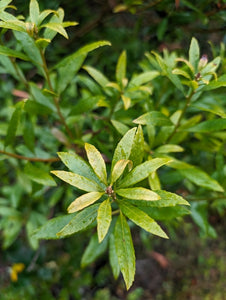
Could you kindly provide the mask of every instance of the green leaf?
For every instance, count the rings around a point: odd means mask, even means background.
[[[62,23],[64,18],[64,10],[61,8],[59,8],[51,18],[49,21],[51,23]],[[44,36],[42,36],[46,39],[50,39],[51,40],[56,36],[57,32],[58,31],[55,31],[49,28],[46,28],[44,34]]]
[[[156,220],[165,221],[170,220],[174,220],[177,218],[181,218],[182,216],[190,214],[190,211],[186,208],[182,206],[168,207],[147,207],[141,206],[143,207],[138,207],[152,218]]]
[[[113,185],[114,181],[115,183],[116,181],[123,173],[127,165],[128,165],[130,171],[132,168],[132,161],[128,160],[121,159],[123,160],[120,160],[115,164],[111,174],[111,184],[109,185]]]
[[[68,36],[66,30],[65,31],[64,27],[73,26],[77,25],[79,23],[75,22],[65,22],[61,23],[55,22],[50,22],[45,24],[44,24],[39,27],[42,28],[47,28],[52,30],[60,34],[66,38],[67,40],[68,38]]]
[[[215,180],[213,179],[206,173],[200,169],[195,167],[188,167],[190,168],[180,169],[179,168],[179,172],[186,178],[195,184],[202,187],[208,188],[208,189],[220,192],[224,192],[224,190],[222,186]]]
[[[114,153],[112,161],[112,171],[117,161],[124,159],[122,160],[128,160],[129,156],[130,156],[134,138],[135,134],[137,128],[132,128],[124,135],[118,144],[114,152]]]
[[[86,152],[89,162],[93,169],[96,174],[101,181],[103,181],[104,184],[107,185],[107,177],[106,166],[103,158],[99,151],[92,145],[87,143],[85,143],[85,148]]]
[[[13,144],[20,121],[21,116],[23,107],[24,107],[24,101],[20,101],[16,106],[16,107],[13,113],[8,126],[7,133],[5,138],[4,145],[6,147]]]
[[[130,229],[127,223],[126,219],[120,211],[120,214],[117,220],[115,227],[114,235],[115,241],[115,245],[118,261],[126,286],[127,290],[130,288],[134,280],[135,272],[135,256],[132,238],[131,236]]]
[[[160,199],[160,196],[154,192],[148,189],[141,187],[137,187],[133,188],[121,189],[116,190],[116,193],[119,195],[128,199],[132,199],[150,201],[155,201]]]
[[[140,86],[146,83],[147,83],[155,78],[161,74],[157,71],[148,71],[143,73],[142,73],[132,78],[132,79],[129,84],[129,87]]]
[[[172,125],[172,123],[169,118],[164,115],[163,113],[156,111],[153,111],[146,113],[138,118],[132,121],[135,122],[133,123],[144,125],[150,124],[155,126],[159,126]]]
[[[81,176],[83,176],[97,183],[104,189],[105,187],[106,186],[102,183],[100,181],[97,177],[90,165],[78,155],[76,153],[58,152],[58,155],[64,164],[73,172]]]
[[[129,127],[124,124],[120,122],[115,120],[111,120],[111,122],[117,131],[122,135],[126,134],[126,133],[129,129]]]
[[[94,261],[106,251],[108,243],[108,240],[106,239],[101,243],[98,242],[97,234],[94,234],[91,238],[89,243],[82,257],[81,263],[81,267],[83,267],[83,268],[89,265],[94,262]]]
[[[68,209],[67,209],[69,213],[73,213],[77,211],[79,211],[88,206],[92,204],[97,201],[97,200],[101,198],[101,196],[105,193],[95,192],[89,192],[91,193],[87,193],[77,198],[69,205]]]
[[[51,14],[51,13],[56,14],[56,11],[54,10],[48,9],[43,11],[39,14],[38,19],[38,24],[37,24],[38,26],[43,22],[45,18]]]
[[[64,181],[70,184],[71,185],[76,187],[80,189],[88,192],[99,191],[103,191],[103,189],[95,182],[85,177],[71,172],[61,171],[51,171],[51,173],[52,173]]]
[[[97,215],[97,211],[99,207],[99,204],[95,204],[93,205],[88,207],[83,210],[75,215],[67,225],[57,233],[58,238],[59,237],[63,237],[68,236],[85,229],[96,219]]]
[[[0,10],[5,10],[3,9],[7,8],[8,4],[12,2],[12,0],[1,0],[0,5]]]
[[[20,32],[16,31],[18,32],[14,32],[14,34],[18,42],[18,43],[22,45],[24,51],[33,63],[41,70],[42,70],[42,58],[40,52],[40,51],[37,47],[33,38],[28,35],[28,34],[24,32]],[[43,71],[42,72],[43,74]]]
[[[126,78],[126,61],[127,63],[126,51],[123,51],[120,56],[117,63],[116,70],[116,79],[118,83],[122,88],[123,86],[123,79]]]
[[[142,163],[144,155],[144,140],[143,133],[141,125],[139,125],[136,133],[134,139],[131,151],[130,158],[130,159],[133,163],[133,165],[134,167]]]
[[[101,203],[98,210],[97,217],[97,230],[99,243],[101,243],[104,239],[106,235],[108,232],[112,219],[112,211],[109,197],[108,199]]]
[[[56,108],[52,100],[52,98],[46,96],[43,92],[35,83],[31,82],[30,81],[29,85],[31,92],[32,98],[39,103],[47,107],[52,111],[56,112]]]
[[[27,163],[24,170],[24,173],[33,181],[46,186],[56,186],[56,184],[54,180],[49,174],[49,173],[41,169],[41,168],[34,165],[30,163]]]
[[[36,239],[57,239],[60,237],[56,235],[63,227],[64,227],[74,218],[75,214],[70,214],[68,215],[60,216],[49,220],[42,226],[35,230],[33,234]]]
[[[22,32],[26,33],[26,27],[24,22],[17,20],[11,20],[4,22],[0,21],[0,27],[3,28],[10,29],[15,31]]]
[[[177,194],[162,190],[155,190],[155,194],[156,193],[162,198],[156,202],[156,206],[162,207],[167,206],[185,205],[186,205],[190,206],[189,202],[188,202],[182,197],[178,195]]]
[[[91,95],[86,98],[83,98],[78,101],[72,108],[69,115],[72,116],[76,115],[80,115],[84,113],[86,113],[95,108],[98,106],[98,102],[102,99],[101,96],[95,96]]]
[[[206,133],[218,131],[225,130],[226,128],[226,118],[222,119],[219,118],[219,119],[208,120],[200,123],[187,129],[187,131],[193,132],[197,132]]]
[[[48,39],[40,38],[35,41],[36,46],[40,49],[44,49],[48,46],[51,41]]]
[[[105,88],[106,86],[109,82],[109,80],[99,71],[92,67],[88,66],[84,66],[83,69],[85,69],[88,73],[101,87]]]
[[[18,58],[22,60],[29,61],[29,58],[25,55],[22,53],[18,51],[13,50],[4,46],[0,46],[0,55],[5,55],[5,56]]]
[[[29,10],[30,12],[30,16],[31,22],[37,25],[38,25],[38,20],[40,12],[39,9],[39,5],[37,1],[35,0],[30,0]]]
[[[124,187],[128,187],[135,184],[136,183],[141,181],[149,176],[152,172],[156,170],[160,167],[166,164],[171,161],[171,159],[165,158],[157,158],[150,160],[143,163],[144,164],[139,165],[132,170],[119,184],[120,189],[121,188]]]
[[[130,107],[131,103],[131,98],[127,96],[123,95],[121,95],[121,99],[122,99],[124,105],[124,109],[126,110]]]
[[[163,145],[159,147],[156,149],[155,150],[156,152],[161,153],[179,152],[183,152],[184,150],[181,146],[177,145],[170,144],[166,144],[164,145]]]
[[[191,41],[191,42],[189,50],[189,61],[194,68],[195,72],[197,71],[198,64],[200,56],[200,52],[199,47],[197,40],[193,37]]]
[[[117,279],[120,273],[120,267],[118,261],[115,245],[115,241],[114,234],[112,234],[110,235],[109,246],[109,258],[110,264],[113,274],[114,278]]]
[[[155,235],[159,236],[163,238],[168,238],[168,237],[164,231],[161,228],[154,220],[141,210],[136,207],[135,207],[127,202],[125,203],[122,201],[120,201],[120,208],[125,215],[136,224],[147,231]]]

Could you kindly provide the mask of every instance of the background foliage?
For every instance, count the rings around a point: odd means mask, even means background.
[[[26,23],[9,22],[6,12],[15,14],[15,7],[8,7],[4,12],[4,5],[13,4],[19,8],[16,14],[28,15],[29,3],[2,1],[0,6],[1,28],[1,107],[0,140],[1,162],[0,218],[2,249],[0,274],[2,290],[7,299],[23,297],[27,299],[39,295],[47,299],[96,298],[137,299],[159,294],[157,288],[161,283],[151,290],[139,269],[140,258],[148,253],[165,269],[164,257],[160,258],[154,254],[163,252],[167,257],[173,257],[175,246],[172,242],[170,254],[163,250],[168,241],[161,241],[138,229],[129,221],[138,260],[137,266],[138,274],[133,291],[126,295],[121,279],[115,282],[110,272],[106,250],[107,244],[102,243],[99,248],[94,227],[67,239],[48,242],[37,240],[41,237],[52,238],[52,233],[48,228],[33,235],[35,230],[49,219],[65,214],[68,222],[72,215],[66,215],[67,208],[75,198],[81,196],[81,191],[59,181],[55,181],[50,175],[50,170],[65,170],[56,153],[65,153],[64,163],[76,173],[79,166],[73,167],[73,160],[66,151],[85,157],[84,147],[93,144],[103,156],[109,174],[114,151],[119,149],[118,143],[129,129],[139,125],[131,154],[126,157],[117,154],[117,159],[132,160],[135,166],[151,159],[175,159],[167,166],[143,177],[139,187],[155,190],[163,189],[178,194],[191,203],[191,217],[181,218],[190,212],[183,206],[161,207],[163,203],[148,207],[141,206],[143,212],[159,222],[170,238],[176,242],[180,234],[188,236],[192,228],[196,228],[191,219],[198,225],[198,234],[205,240],[199,241],[206,250],[208,238],[217,238],[217,231],[221,237],[221,227],[215,223],[223,224],[226,200],[224,192],[225,184],[225,35],[225,1],[199,1],[198,6],[189,1],[144,1],[125,1],[121,3],[112,1],[69,1],[65,4],[58,1],[39,1],[40,9],[58,9],[60,4],[65,10],[66,20],[79,21],[80,25],[68,28],[69,40],[63,26],[77,25],[73,23],[62,23],[63,11],[58,11],[58,16],[49,11],[43,23],[36,18],[34,5],[30,10],[30,21],[38,26],[38,35],[34,26]],[[163,288],[166,297],[186,297],[186,282],[181,296],[171,286]],[[208,267],[213,267],[206,257],[198,256],[198,268],[206,264],[208,277]],[[171,194],[169,201],[177,201],[173,204],[186,204]],[[37,277],[44,281],[40,290],[36,285]],[[218,267],[217,273],[221,278],[226,271]],[[128,288],[132,279],[123,274]],[[128,218],[132,219],[122,204],[121,209]],[[54,230],[54,236],[67,223]],[[119,191],[119,197],[125,197],[125,191]],[[113,274],[116,278],[119,271],[113,268]],[[122,147],[128,149],[128,141]],[[131,203],[137,207],[136,199]],[[126,220],[121,216],[122,224]],[[193,36],[199,40],[200,50],[197,41]],[[219,298],[221,288],[219,283]]]

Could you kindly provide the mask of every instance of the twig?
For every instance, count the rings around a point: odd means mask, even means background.
[[[57,158],[49,158],[45,159],[43,158],[29,157],[23,156],[16,154],[8,152],[1,150],[0,149],[0,153],[11,157],[23,160],[33,161],[40,162],[53,162],[60,161],[60,159],[56,157]]]

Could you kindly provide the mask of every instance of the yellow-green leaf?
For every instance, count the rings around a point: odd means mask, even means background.
[[[97,176],[102,181],[107,185],[107,177],[106,166],[103,158],[99,151],[92,145],[87,143],[85,143],[85,148],[89,162]]]
[[[69,205],[68,209],[67,209],[69,213],[71,213],[82,210],[84,208],[92,204],[98,200],[99,199],[100,199],[103,194],[103,192],[92,192],[85,194],[77,198]]]
[[[128,199],[144,200],[149,201],[155,201],[160,199],[160,196],[154,192],[148,189],[141,187],[137,187],[133,188],[121,189],[116,190],[116,193],[119,195]]]
[[[99,243],[101,243],[105,237],[108,232],[111,223],[112,217],[112,211],[109,197],[108,199],[101,203],[98,210],[97,217],[97,230]]]

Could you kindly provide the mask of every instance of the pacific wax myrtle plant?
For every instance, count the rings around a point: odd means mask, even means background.
[[[53,239],[62,238],[91,229],[92,236],[81,260],[81,265],[85,267],[94,261],[108,249],[110,263],[115,279],[122,273],[127,289],[133,284],[135,270],[135,253],[131,230],[137,225],[141,230],[163,238],[167,238],[167,223],[189,213],[189,202],[192,217],[200,228],[203,235],[213,237],[217,234],[208,221],[208,207],[216,207],[221,213],[225,206],[225,154],[226,127],[225,116],[225,94],[226,78],[220,62],[225,61],[223,45],[221,49],[221,55],[209,61],[205,53],[201,55],[197,39],[192,39],[187,59],[165,50],[162,56],[156,52],[146,53],[146,60],[140,61],[141,73],[127,74],[127,55],[124,50],[118,58],[114,79],[89,65],[83,65],[88,53],[103,46],[110,45],[107,41],[94,42],[55,62],[49,68],[48,49],[57,33],[68,39],[65,27],[77,25],[77,22],[64,22],[64,9],[40,11],[37,0],[31,0],[29,17],[15,16],[8,11],[15,9],[10,0],[1,0],[0,5],[0,19],[1,35],[0,56],[1,72],[7,79],[0,85],[5,97],[1,100],[4,107],[1,111],[0,169],[4,186],[0,191],[0,227],[3,233],[3,245],[6,249],[15,241],[24,227],[31,247],[37,249],[39,239]],[[68,214],[56,216],[54,209],[62,210],[61,201],[67,208]],[[56,188],[55,176],[62,180]],[[70,171],[62,170],[64,164]],[[6,37],[7,33],[11,39],[9,43]],[[164,231],[159,223],[164,222]]]

